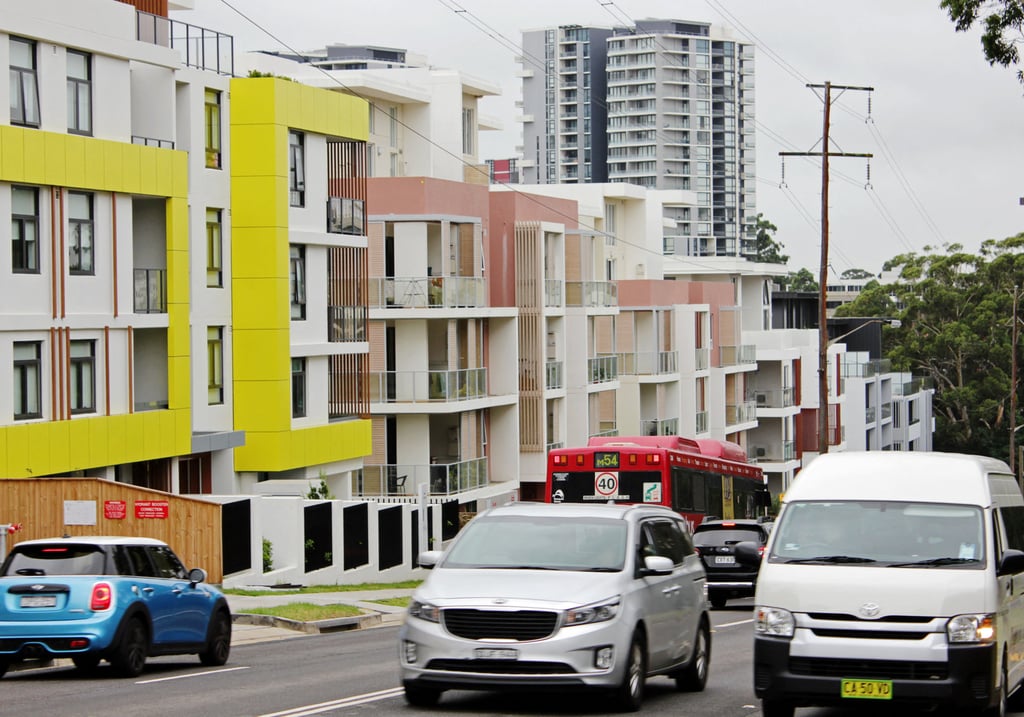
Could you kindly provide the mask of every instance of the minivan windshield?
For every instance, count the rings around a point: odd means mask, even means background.
[[[625,560],[627,525],[625,521],[615,519],[511,516],[485,517],[471,521],[445,555],[441,568],[458,568],[525,569],[612,572],[622,571]]]
[[[768,559],[772,562],[793,562],[932,568],[938,567],[983,568],[985,559],[983,511],[977,506],[932,503],[882,501],[805,501],[788,504],[775,528],[775,536]]]

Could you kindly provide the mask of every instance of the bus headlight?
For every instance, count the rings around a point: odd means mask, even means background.
[[[780,608],[757,606],[755,610],[755,618],[754,623],[755,633],[759,635],[783,637],[792,637],[795,629],[795,621],[791,612]]]
[[[990,614],[970,614],[954,616],[947,622],[947,636],[949,643],[990,643],[994,641],[996,632],[995,627],[994,616]]]

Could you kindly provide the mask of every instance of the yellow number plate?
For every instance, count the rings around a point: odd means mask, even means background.
[[[880,699],[887,700],[892,699],[892,682],[887,680],[869,680],[843,679],[841,682],[841,697],[846,698],[875,699]]]

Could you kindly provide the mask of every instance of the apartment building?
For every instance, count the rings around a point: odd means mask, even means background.
[[[664,254],[685,257],[747,257],[753,253],[752,224],[755,215],[754,46],[734,40],[726,30],[702,22],[644,19],[630,27],[602,28],[570,25],[523,32],[522,80],[523,172],[525,183],[625,182],[651,188],[695,191],[694,204],[665,205],[666,226],[662,232]]]

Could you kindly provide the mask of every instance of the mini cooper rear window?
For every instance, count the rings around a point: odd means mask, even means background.
[[[13,550],[6,561],[3,574],[7,576],[72,575],[105,575],[105,555],[99,547],[90,545],[60,544],[58,545],[37,545],[18,547]]]

